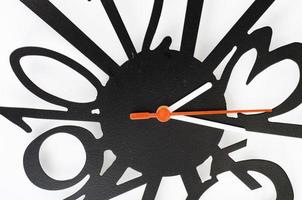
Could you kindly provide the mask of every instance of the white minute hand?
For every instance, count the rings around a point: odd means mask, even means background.
[[[246,131],[246,129],[239,127],[234,126],[221,123],[210,121],[202,119],[186,116],[171,116],[171,119],[177,120],[181,121],[195,124],[219,129],[232,131],[237,132],[241,132],[241,133]]]
[[[182,121],[195,124],[200,125],[206,126],[219,129],[234,131],[238,132],[242,132],[247,131],[243,128],[237,127],[220,123],[210,121],[196,118],[185,116],[171,116],[171,119]],[[210,89],[212,87],[212,83],[208,82],[181,99],[175,103],[168,107],[169,111],[172,112],[176,111],[176,110],[194,99]]]

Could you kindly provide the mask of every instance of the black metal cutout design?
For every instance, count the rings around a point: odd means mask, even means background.
[[[243,54],[254,47],[259,55],[246,83],[248,84],[263,71],[272,65],[285,59],[290,59],[296,62],[302,76],[302,43],[292,43],[270,52],[269,49],[272,33],[271,27],[265,27],[248,34],[251,28],[272,4],[276,0],[256,0],[210,54],[202,63],[193,57],[204,0],[188,0],[183,36],[180,51],[170,50],[171,38],[167,36],[155,50],[149,50],[159,22],[164,0],[155,0],[150,22],[143,43],[142,52],[137,53],[113,0],[101,0],[111,22],[129,59],[121,68],[48,0],[19,0],[24,4],[100,68],[111,77],[104,88],[97,78],[83,66],[66,56],[54,51],[38,47],[24,47],[16,50],[9,56],[12,69],[22,84],[35,95],[51,103],[67,108],[67,111],[44,110],[25,108],[14,108],[0,107],[0,114],[27,132],[31,132],[31,127],[22,120],[23,117],[100,122],[104,133],[104,138],[97,139],[86,129],[75,126],[61,126],[45,132],[30,144],[24,153],[24,169],[29,179],[37,186],[49,190],[60,190],[73,186],[89,174],[89,180],[80,190],[65,200],[74,200],[84,195],[87,200],[109,199],[142,185],[146,184],[143,200],[155,199],[162,176],[181,175],[190,200],[199,199],[203,193],[218,181],[217,176],[223,172],[230,171],[252,190],[262,187],[247,171],[255,171],[267,176],[274,184],[278,200],[293,200],[294,194],[289,178],[282,168],[273,162],[262,160],[248,160],[236,162],[227,155],[246,146],[246,140],[222,149],[217,146],[224,131],[206,127],[196,126],[173,121],[163,124],[156,121],[136,122],[129,120],[129,113],[148,109],[153,112],[160,105],[172,103],[206,82],[211,81],[214,86],[210,91],[184,106],[182,110],[207,109],[224,109],[226,105],[224,93],[234,66]],[[98,95],[95,101],[86,103],[71,102],[48,93],[36,85],[26,76],[20,64],[20,59],[29,55],[36,55],[52,58],[68,66],[83,76],[96,88]],[[60,132],[65,132],[78,138],[85,148],[87,157],[85,165],[81,172],[73,179],[62,181],[52,179],[43,170],[39,161],[39,150],[43,142],[49,137]],[[298,125],[269,122],[268,118],[288,112],[301,104],[302,94],[302,82],[300,77],[298,85],[292,94],[270,114],[245,115],[241,114],[236,119],[223,116],[209,116],[203,118],[238,126],[257,132],[302,138],[302,126]],[[211,174],[212,179],[203,183],[199,177],[195,168],[209,157],[213,157]],[[99,173],[103,164],[103,152],[109,148],[117,155],[117,159],[109,169],[101,176]],[[236,45],[237,50],[228,63],[220,80],[216,80],[212,73],[233,48]],[[116,183],[129,166],[141,172],[142,176],[119,185]],[[101,109],[101,114],[91,114],[92,109]]]

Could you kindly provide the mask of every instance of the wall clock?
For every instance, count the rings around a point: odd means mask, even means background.
[[[68,200],[85,199],[89,200],[110,199],[189,199],[271,199],[284,200],[301,199],[302,178],[300,171],[302,160],[298,152],[302,149],[301,103],[302,93],[301,71],[302,67],[302,40],[299,27],[301,2],[280,0],[214,1],[204,0],[143,0],[120,1],[106,0],[97,1],[21,0],[3,3],[1,22],[2,27],[1,48],[1,151],[1,192],[5,199],[64,199]]]

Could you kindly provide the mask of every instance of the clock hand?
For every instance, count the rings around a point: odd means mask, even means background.
[[[234,113],[257,113],[257,112],[261,113],[268,112],[272,112],[272,110],[271,109],[267,109],[247,110],[216,110],[202,111],[198,111],[178,112],[170,112],[170,109],[166,106],[162,106],[158,108],[156,113],[143,112],[139,113],[131,113],[130,115],[130,119],[133,120],[141,120],[153,118],[157,118],[159,121],[163,122],[167,122],[173,116],[193,116],[212,115],[218,115]]]
[[[243,128],[231,125],[229,125],[217,122],[196,118],[186,116],[182,115],[178,115],[178,113],[174,113],[175,115],[169,111],[168,107],[166,106],[161,106],[157,111],[157,113],[134,113],[130,114],[130,119],[135,120],[145,119],[156,118],[160,121],[162,122],[166,122],[172,119],[176,120],[195,124],[214,128],[233,131],[236,132],[243,132],[247,131]],[[236,111],[202,111],[200,112],[205,112],[208,116],[210,112],[222,114],[231,113],[239,113]],[[261,111],[264,112],[264,110],[251,110],[254,112],[258,111],[257,112]],[[184,112],[178,112],[181,113],[186,113]],[[246,110],[241,110],[244,111],[248,111]],[[192,112],[188,112],[189,114]]]
[[[214,128],[218,129],[227,130],[235,132],[246,132],[246,129],[244,128],[239,127],[231,125],[229,125],[221,123],[211,121],[202,119],[185,116],[171,116],[171,120],[172,119],[185,122],[196,124],[196,125],[200,125]]]
[[[173,112],[187,103],[191,101],[202,94],[207,91],[212,87],[212,83],[208,82],[192,92],[186,96],[181,99],[170,106],[169,107],[170,112]]]
[[[207,83],[203,85],[189,94],[184,97],[168,107],[164,106],[167,110],[165,110],[166,114],[174,112],[176,110],[192,100],[199,96],[203,93],[207,91],[212,87],[212,83],[208,82]],[[131,113],[130,115],[130,119],[135,120],[142,119],[157,118],[155,113]],[[164,122],[165,121],[160,120],[160,121]],[[163,107],[159,107],[162,108],[164,108]],[[160,118],[159,116],[158,120]],[[169,119],[165,120],[168,121],[168,120]],[[158,110],[159,112],[159,109]]]

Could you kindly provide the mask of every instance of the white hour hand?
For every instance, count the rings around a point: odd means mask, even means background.
[[[197,89],[195,90],[191,93],[181,99],[173,104],[174,105],[169,106],[170,113],[171,112],[173,112],[187,103],[191,101],[202,94],[207,91],[212,87],[212,83],[208,82]]]

